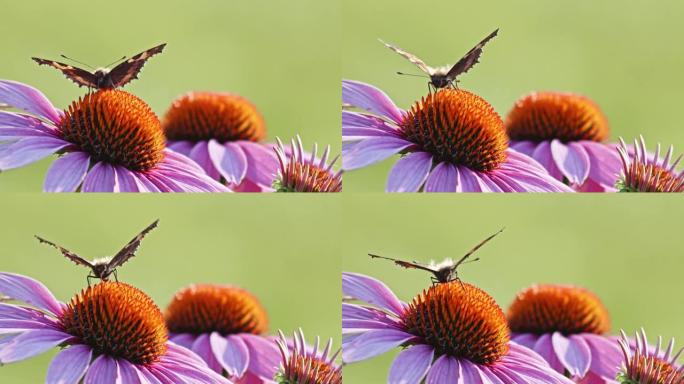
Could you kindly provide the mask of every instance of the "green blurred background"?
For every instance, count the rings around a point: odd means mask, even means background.
[[[339,6],[337,2],[311,0],[283,1],[256,0],[248,1],[183,0],[155,1],[120,0],[115,2],[86,0],[62,1],[41,0],[37,1],[2,2],[3,19],[0,28],[3,50],[0,66],[0,78],[20,81],[37,87],[57,106],[63,108],[85,92],[54,69],[38,65],[29,58],[33,56],[55,59],[62,53],[94,66],[103,66],[124,55],[130,56],[162,42],[168,43],[165,51],[148,62],[137,80],[124,88],[147,101],[158,115],[162,115],[176,96],[191,90],[229,91],[243,95],[255,103],[266,119],[270,142],[278,136],[286,140],[300,133],[308,149],[317,141],[320,145],[331,144],[337,154],[340,147],[340,94],[339,51],[340,29]],[[0,191],[39,191],[51,159],[0,175]]]
[[[458,258],[486,237],[502,227],[507,229],[476,253],[482,260],[459,268],[461,278],[478,286],[490,293],[505,310],[518,291],[534,283],[556,283],[580,285],[592,290],[601,298],[611,314],[614,333],[622,328],[631,334],[643,325],[653,342],[659,334],[665,338],[676,337],[680,348],[684,339],[684,308],[681,304],[681,294],[684,290],[681,219],[684,215],[684,207],[680,196],[572,195],[511,195],[505,197],[471,194],[457,196],[441,195],[425,199],[402,195],[367,194],[354,196],[345,195],[342,253],[343,270],[366,274],[383,280],[402,300],[409,301],[419,292],[430,285],[430,274],[421,271],[401,269],[388,261],[370,259],[366,253],[373,252],[387,256],[419,261],[440,260],[447,257]],[[344,372],[345,383],[385,383],[390,365],[398,349],[379,357],[347,366]]]
[[[144,239],[136,256],[118,270],[119,280],[132,284],[146,292],[164,309],[176,290],[191,283],[231,283],[242,287],[257,295],[269,314],[271,333],[281,329],[288,333],[301,326],[311,342],[317,334],[326,339],[333,336],[336,348],[340,346],[340,259],[338,243],[340,230],[339,203],[333,196],[285,196],[272,194],[252,195],[141,195],[112,196],[4,194],[0,200],[0,211],[5,219],[0,236],[0,270],[23,274],[41,281],[61,300],[66,301],[86,286],[87,269],[72,264],[57,251],[39,243],[32,236],[38,234],[88,258],[112,255],[156,218],[160,218],[160,225]],[[4,383],[42,383],[55,350],[36,358],[0,367],[0,380]]]
[[[433,66],[452,64],[495,28],[500,27],[500,35],[486,46],[480,64],[461,78],[461,86],[485,97],[501,115],[505,115],[518,97],[534,90],[556,90],[578,92],[589,96],[600,105],[610,121],[613,141],[621,136],[629,141],[639,134],[644,134],[650,149],[658,142],[667,145],[673,144],[680,154],[684,151],[684,133],[680,116],[684,82],[684,46],[678,40],[684,33],[684,3],[676,0],[650,1],[646,0],[564,1],[529,0],[507,1],[473,1],[343,0],[342,78],[361,80],[381,87],[401,108],[406,108],[428,91],[424,79],[397,76],[396,71],[418,73],[417,68],[379,43],[378,38],[398,45],[417,55]],[[348,173],[345,178],[345,191],[383,191],[390,167],[398,159],[394,157],[378,165]]]

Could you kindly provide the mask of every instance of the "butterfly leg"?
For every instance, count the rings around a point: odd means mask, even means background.
[[[115,281],[118,282],[118,277],[116,268],[113,272],[114,278],[115,276]]]
[[[90,273],[87,277],[87,283],[89,288],[91,285],[91,278],[96,278],[98,277],[91,274]]]

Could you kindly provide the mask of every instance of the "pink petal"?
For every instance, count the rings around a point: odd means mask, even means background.
[[[97,162],[91,169],[85,177],[82,188],[82,192],[103,192],[110,193],[115,191],[116,185],[116,180],[114,168],[112,165],[104,162]]]
[[[425,184],[424,192],[456,192],[458,173],[454,165],[446,162],[440,162],[430,173]]]
[[[387,183],[386,192],[417,192],[425,182],[432,167],[432,157],[429,153],[423,152],[413,152],[399,159],[390,172]]]
[[[389,373],[388,384],[420,384],[427,373],[433,360],[434,352],[432,347],[425,345],[416,345],[408,348],[399,353],[393,362]]]
[[[402,113],[385,93],[376,87],[361,82],[348,80],[343,80],[342,85],[342,102],[357,107],[394,121],[398,123],[402,121],[403,117]]]
[[[90,347],[83,345],[73,345],[61,350],[51,362],[47,372],[46,384],[78,384],[89,367],[92,356],[92,351]]]
[[[443,355],[437,359],[430,370],[427,377],[425,384],[449,384],[462,383],[459,379],[459,363],[455,358],[445,355]]]
[[[553,140],[550,145],[552,157],[560,170],[570,183],[578,186],[584,183],[589,174],[590,162],[589,157],[585,150],[580,145],[573,143],[564,144],[557,140]]]
[[[344,363],[351,363],[371,358],[377,356],[401,345],[416,337],[403,331],[394,329],[385,329],[383,330],[372,330],[361,334],[343,348],[342,355]]]
[[[13,299],[24,302],[54,315],[58,315],[62,313],[63,304],[56,300],[54,296],[43,284],[38,281],[25,276],[4,272],[0,272],[0,293],[1,293]]]
[[[229,184],[239,184],[245,176],[247,171],[247,159],[243,150],[236,143],[227,143],[222,145],[214,140],[210,140],[208,147],[209,155],[220,174],[224,177]]]
[[[61,119],[59,113],[46,97],[39,91],[35,88],[21,83],[7,80],[0,80],[0,102],[8,104],[13,107],[26,111],[39,117],[47,119],[56,124]]]
[[[345,272],[342,276],[342,289],[344,294],[354,298],[379,307],[392,313],[398,316],[404,311],[404,305],[388,287],[382,282],[376,279],[364,275]]]
[[[351,170],[361,168],[384,160],[412,146],[412,143],[400,138],[390,136],[386,137],[373,137],[354,144],[349,150],[343,153],[343,170]]]
[[[219,362],[231,377],[242,377],[247,370],[249,363],[249,351],[245,342],[237,336],[230,336],[224,337],[214,332],[211,335],[210,340],[212,349]]]
[[[557,332],[552,335],[552,342],[553,348],[559,360],[572,376],[576,378],[581,378],[585,376],[589,370],[591,359],[591,351],[585,341],[580,338],[574,336],[566,337]]]
[[[43,353],[55,347],[68,340],[74,337],[61,331],[45,329],[27,331],[14,338],[0,350],[0,364],[5,364],[20,361]]]
[[[47,172],[43,188],[44,192],[75,192],[84,180],[90,164],[90,156],[84,152],[71,152],[62,156],[53,162]]]

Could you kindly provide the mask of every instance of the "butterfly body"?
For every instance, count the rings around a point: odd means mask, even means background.
[[[60,251],[64,256],[75,263],[90,268],[90,273],[88,276],[88,282],[90,286],[90,279],[95,278],[104,281],[108,281],[113,274],[117,279],[116,269],[134,256],[144,236],[157,226],[159,220],[156,220],[137,235],[113,257],[98,258],[90,261],[56,244],[37,236],[36,237],[40,242],[53,247]]]
[[[448,283],[454,281],[460,281],[458,274],[458,267],[466,262],[469,257],[481,247],[503,231],[505,229],[501,229],[488,237],[475,246],[457,261],[450,258],[446,258],[441,262],[437,263],[433,261],[428,264],[423,264],[416,261],[411,262],[387,257],[374,254],[368,254],[372,258],[378,258],[392,261],[399,266],[410,269],[417,269],[427,271],[434,275],[430,278],[434,284]],[[476,261],[480,258],[476,258],[469,261]]]
[[[428,66],[426,63],[415,55],[395,45],[390,44],[380,40],[385,46],[408,60],[415,65],[430,78],[430,85],[436,89],[450,87],[455,88],[458,82],[457,77],[466,72],[479,62],[479,57],[481,56],[484,45],[499,33],[497,28],[474,47],[455,64],[451,66],[435,67]]]
[[[85,87],[97,89],[112,89],[122,87],[131,81],[138,78],[137,76],[147,60],[151,57],[162,52],[166,44],[162,44],[135,55],[112,68],[102,67],[95,69],[93,72],[67,64],[55,61],[33,57],[32,59],[40,65],[45,65],[50,66],[59,70],[69,79],[76,83],[80,87]]]

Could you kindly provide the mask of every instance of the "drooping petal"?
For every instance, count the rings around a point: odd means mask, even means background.
[[[552,156],[557,166],[562,173],[569,181],[573,185],[582,185],[589,175],[590,161],[589,157],[585,150],[579,145],[572,142],[565,144],[557,140],[553,140],[550,145]]]
[[[106,355],[99,355],[93,362],[88,370],[82,384],[96,384],[109,383],[116,384],[120,383],[117,363],[114,359]]]
[[[63,304],[59,302],[49,290],[43,284],[38,281],[28,277],[12,273],[0,272],[0,293],[5,295],[13,299],[24,302],[54,315],[58,315],[62,313]]]
[[[378,117],[347,111],[342,111],[342,137],[344,141],[358,140],[374,136],[385,136],[388,134],[397,134],[397,129]]]
[[[274,340],[265,338],[261,336],[248,334],[240,334],[240,336],[246,344],[249,349],[249,371],[263,378],[271,379],[280,366],[281,360],[281,356]]]
[[[71,145],[71,144],[61,139],[53,137],[28,137],[11,144],[3,150],[0,156],[0,170],[7,170],[17,168],[36,162],[65,148]]]
[[[230,184],[239,184],[245,176],[247,171],[247,159],[243,150],[236,143],[227,143],[222,145],[214,140],[209,141],[208,149],[209,155],[218,171],[226,180]]]
[[[43,353],[72,338],[72,336],[61,331],[46,329],[39,329],[25,332],[12,339],[10,343],[4,345],[0,351],[0,364],[5,364],[20,361]]]
[[[356,81],[348,80],[343,80],[342,85],[342,100],[343,102],[389,119],[397,123],[402,121],[403,117],[402,113],[388,96],[381,90],[371,85]]]
[[[117,359],[116,362],[118,369],[121,384],[148,384],[149,382],[145,377],[138,369],[135,365],[124,359]]]
[[[620,174],[622,165],[620,158],[615,145],[605,144],[589,141],[582,141],[581,144],[585,149],[590,159],[590,169],[589,178],[605,187],[608,187],[610,191],[613,191]]]
[[[404,305],[388,287],[383,282],[365,275],[345,272],[342,277],[342,289],[344,294],[354,298],[379,307],[392,313],[398,316],[404,311]]]
[[[458,384],[490,384],[488,379],[483,377],[480,370],[477,366],[466,359],[460,359],[459,362],[460,367],[459,378]]]
[[[62,156],[53,162],[47,172],[44,183],[44,192],[75,192],[83,182],[86,176],[90,163],[90,156],[84,152],[71,152]]]
[[[426,152],[414,152],[402,157],[393,167],[389,174],[386,189],[387,192],[417,192],[425,182],[432,167],[432,156]]]
[[[439,162],[430,173],[425,184],[424,192],[433,192],[437,193],[442,192],[455,192],[457,187],[457,179],[458,175],[455,166],[446,162]]]
[[[54,136],[55,128],[32,116],[11,112],[0,111],[0,141],[9,140],[17,140],[27,136]]]
[[[538,144],[531,157],[533,158],[543,166],[551,176],[559,180],[562,180],[563,176],[554,159],[552,155],[550,142],[544,141]]]
[[[82,188],[82,192],[101,192],[110,193],[115,191],[116,187],[116,174],[112,165],[104,162],[97,162],[91,169],[85,177]]]
[[[90,347],[83,345],[73,345],[60,351],[51,362],[47,371],[46,384],[79,384],[88,368],[92,357],[92,351]]]
[[[221,175],[214,165],[208,149],[209,141],[200,141],[192,147],[190,151],[187,156],[196,162],[199,166],[203,168],[207,175],[214,179],[219,179]]]
[[[430,369],[426,380],[426,384],[450,384],[461,383],[459,380],[459,364],[456,359],[447,355],[443,355],[437,359]]]
[[[563,372],[564,368],[563,365],[558,358],[552,344],[552,340],[551,335],[545,334],[540,336],[535,345],[533,349],[536,352],[555,370],[558,372]]]
[[[416,345],[408,348],[399,353],[393,362],[389,373],[388,384],[420,384],[430,368],[434,354],[434,349],[426,345]]]
[[[456,166],[456,173],[457,176],[456,181],[456,192],[486,192],[492,190],[487,186],[487,182],[483,180],[477,172],[472,170],[467,167],[463,166]]]
[[[5,103],[15,108],[20,109],[35,115],[46,119],[56,124],[61,119],[58,111],[42,93],[35,88],[18,82],[6,80],[0,80],[0,102]]]
[[[240,338],[233,335],[224,337],[215,332],[211,334],[210,340],[212,349],[219,362],[231,377],[242,377],[245,373],[249,365],[249,351],[245,342]]]
[[[416,337],[403,331],[395,329],[385,329],[383,330],[372,330],[364,333],[353,339],[351,343],[343,345],[342,355],[344,363],[351,363],[371,358],[384,353],[405,343]]]
[[[571,375],[572,377],[581,378],[585,376],[589,369],[591,360],[591,351],[585,341],[574,336],[566,337],[557,332],[552,335],[552,342],[553,348],[558,358],[565,368]]]
[[[615,378],[622,364],[623,360],[622,353],[618,345],[617,341],[612,338],[590,334],[583,334],[582,337],[587,343],[591,351],[591,362],[590,371],[595,373],[604,378]]]
[[[198,356],[213,370],[220,373],[223,369],[213,350],[211,345],[210,336],[206,334],[201,334],[195,338],[189,349],[193,351]]]
[[[412,146],[412,143],[400,138],[394,137],[373,137],[354,144],[350,149],[343,154],[343,170],[351,170],[361,168],[379,162]]]
[[[273,149],[266,145],[247,141],[242,141],[238,143],[243,150],[246,156],[248,165],[246,178],[257,184],[262,186],[271,187],[275,179],[279,163],[276,157]]]
[[[130,193],[137,192],[141,192],[141,186],[143,191],[146,191],[145,187],[141,185],[139,178],[136,177],[134,171],[131,171],[124,167],[120,166],[114,166],[115,178],[116,182],[115,183],[115,192]]]

